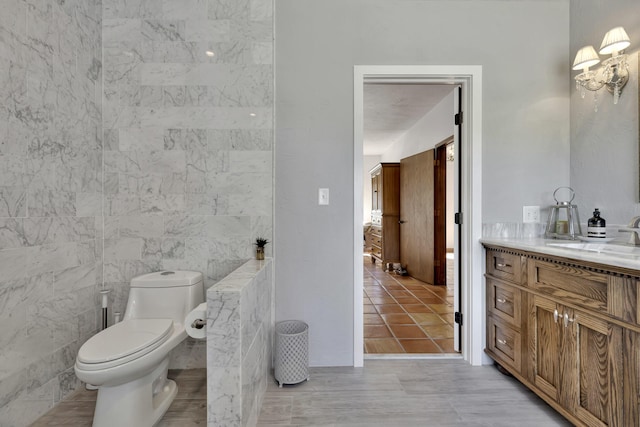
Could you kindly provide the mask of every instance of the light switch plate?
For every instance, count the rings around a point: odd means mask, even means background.
[[[321,205],[329,205],[329,189],[327,188],[319,188],[318,197],[318,204]]]
[[[523,206],[523,223],[539,223],[540,221],[540,207],[538,206]]]

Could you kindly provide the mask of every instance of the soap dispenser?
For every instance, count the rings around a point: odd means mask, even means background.
[[[590,238],[606,238],[606,223],[605,219],[600,216],[600,212],[598,208],[596,208],[593,213],[593,217],[588,220],[587,235]]]

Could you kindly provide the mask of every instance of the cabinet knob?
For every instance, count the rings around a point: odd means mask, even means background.
[[[510,264],[502,263],[497,263],[497,267],[505,268],[506,267],[511,267],[511,265]]]
[[[497,298],[497,302],[503,304],[507,302],[507,300],[503,298]]]
[[[401,220],[399,220],[398,222],[399,224],[403,224],[407,221]]]
[[[497,339],[497,342],[502,345],[507,345],[507,341],[503,339]]]
[[[555,309],[554,312],[553,316],[554,318],[554,322],[556,323],[558,322],[559,314],[557,309]]]

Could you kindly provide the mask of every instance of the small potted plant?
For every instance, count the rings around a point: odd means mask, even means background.
[[[266,238],[258,237],[255,242],[256,248],[256,259],[259,260],[264,260],[264,250],[267,243],[269,243],[269,242]]]

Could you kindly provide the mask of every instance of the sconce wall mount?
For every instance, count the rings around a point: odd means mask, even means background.
[[[627,56],[623,52],[630,44],[630,40],[623,27],[616,27],[607,32],[603,40],[599,51],[600,55],[611,55],[611,57],[602,62],[602,66],[594,71],[588,69],[600,63],[600,59],[593,46],[586,46],[580,49],[576,55],[573,65],[573,70],[580,70],[584,71],[575,77],[576,87],[584,98],[587,90],[594,92],[595,108],[597,112],[597,91],[604,87],[613,95],[613,103],[617,104],[621,93],[629,78]]]

